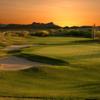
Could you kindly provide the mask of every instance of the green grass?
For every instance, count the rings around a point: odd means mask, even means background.
[[[31,37],[30,39],[29,37],[29,42],[32,43],[36,44],[40,44],[43,45],[41,44],[46,45],[65,45],[69,43],[69,42],[73,42],[77,40],[77,41],[84,40],[89,40],[91,39],[83,38],[78,38],[68,37],[70,38],[64,37]]]
[[[59,98],[61,97],[66,98],[70,97],[73,98],[72,100],[75,98],[92,98],[92,97],[96,98],[100,98],[100,45],[98,41],[93,41],[89,39],[81,38],[73,38],[57,37],[37,38],[35,36],[33,41],[31,37],[30,41],[32,42],[34,41],[34,44],[45,44],[47,45],[43,45],[39,46],[39,45],[31,47],[31,48],[24,49],[16,56],[20,56],[30,60],[35,61],[41,63],[41,65],[34,68],[29,69],[21,71],[9,72],[10,71],[3,72],[5,71],[0,71],[0,95],[3,96],[22,96],[43,97],[54,97]]]
[[[75,41],[79,43],[80,42],[87,42],[85,43],[90,42],[91,42],[91,39],[85,38],[77,38],[69,37],[71,38],[63,37],[32,37],[28,36],[30,37],[26,37],[12,36],[6,36],[4,39],[0,38],[0,44],[1,46],[16,45],[31,44],[47,45],[64,45],[69,44],[70,41],[72,44],[76,42]],[[84,41],[81,41],[82,40]]]
[[[98,77],[99,73],[94,73],[92,69],[90,74],[88,71],[90,70],[83,72],[84,70],[82,69],[80,70],[76,68],[77,69],[69,68],[64,66],[60,67],[57,66],[53,67],[51,66],[47,67],[42,66],[44,67],[36,68],[32,68],[27,70],[15,72],[0,72],[1,73],[0,78],[0,95],[4,95],[19,96],[24,96],[43,97],[47,96],[60,97],[58,96],[67,97],[83,97],[85,98],[91,96],[89,97],[94,97],[99,96],[100,90],[99,91],[100,85],[100,80],[99,82],[100,77],[99,76]]]

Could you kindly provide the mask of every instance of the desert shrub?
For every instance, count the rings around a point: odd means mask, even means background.
[[[35,36],[39,36],[44,37],[49,36],[49,32],[45,30],[41,31],[39,31],[34,33]]]
[[[29,36],[29,32],[25,32],[27,31],[23,32],[25,31],[21,32],[15,32],[15,34],[16,36],[25,37]]]
[[[95,32],[95,38],[96,38],[100,39],[100,31],[96,31],[98,32]]]
[[[86,31],[73,30],[69,31],[65,34],[68,36],[81,37],[91,37],[91,32],[90,31],[84,32]]]
[[[61,29],[63,30],[56,30],[53,34],[52,32],[52,36],[66,36],[79,37],[91,37],[91,31],[88,31],[84,32],[86,31],[73,30],[67,30]]]
[[[54,30],[50,32],[50,36],[66,36],[67,30],[59,29],[58,30]]]

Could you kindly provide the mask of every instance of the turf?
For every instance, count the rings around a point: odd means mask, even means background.
[[[39,47],[39,45],[31,47],[32,48],[23,49],[17,56],[23,57],[27,59],[41,63],[41,65],[34,68],[29,69],[21,71],[9,72],[9,71],[4,72],[0,71],[0,95],[3,96],[18,96],[47,97],[54,97],[59,98],[61,97],[66,98],[70,97],[73,98],[72,100],[75,98],[100,98],[100,46],[99,41],[92,41],[91,39],[81,38],[65,38],[61,37],[36,38],[35,36],[35,40],[30,39],[32,42],[35,41],[34,43],[37,44],[43,43]]]

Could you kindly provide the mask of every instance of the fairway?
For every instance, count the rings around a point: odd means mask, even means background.
[[[42,63],[39,65],[35,64],[35,66],[28,69],[17,71],[0,71],[0,96],[9,96],[38,97],[53,97],[58,99],[56,100],[59,100],[59,98],[69,98],[69,97],[73,98],[72,100],[76,98],[100,98],[100,42],[95,40],[94,41],[90,39],[86,38],[82,38],[54,37],[45,37],[43,38],[35,37],[28,40],[27,39],[28,43],[33,44],[33,46],[26,48],[21,49],[21,51],[13,55],[38,63]]]

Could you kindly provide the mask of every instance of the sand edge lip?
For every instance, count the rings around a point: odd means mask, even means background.
[[[26,64],[28,65],[20,64],[0,64],[0,71],[12,71],[16,70],[14,71],[18,70],[22,70],[27,69],[33,67],[33,65],[30,65]]]

